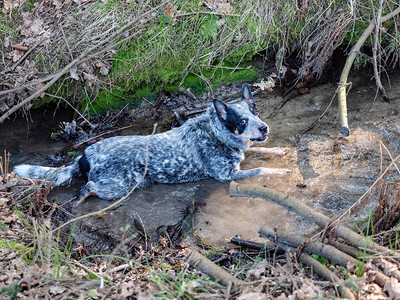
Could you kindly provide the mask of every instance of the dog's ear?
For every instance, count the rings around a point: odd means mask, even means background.
[[[221,101],[217,99],[213,99],[213,103],[218,116],[220,118],[223,120],[226,120],[227,118],[227,105]]]
[[[248,85],[246,84],[244,84],[242,88],[242,99],[246,101],[249,105],[251,108],[251,106],[255,106],[255,104],[252,93]]]
[[[244,84],[242,88],[242,100],[247,102],[246,103],[249,105],[250,110],[253,114],[257,116],[258,114],[252,92],[247,84]]]

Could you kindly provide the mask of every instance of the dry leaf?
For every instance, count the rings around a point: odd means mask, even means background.
[[[23,45],[21,44],[23,43],[18,43],[20,44],[15,44],[11,46],[14,49],[25,52],[28,51],[28,47]]]
[[[44,87],[46,85],[43,83],[39,83],[35,86],[36,90],[37,91]],[[43,98],[45,96],[45,92],[41,92],[39,95],[40,98]]]
[[[268,76],[267,81],[264,81],[264,79],[261,79],[260,83],[257,83],[253,84],[254,86],[258,87],[263,90],[273,91],[273,89],[272,89],[275,85],[275,79],[273,79],[277,76],[270,75],[272,76]]]
[[[221,5],[220,3],[219,9],[219,13],[224,14],[229,14],[231,12],[232,8],[230,3],[222,3]]]
[[[265,259],[255,264],[251,270],[249,270],[248,275],[253,279],[260,279],[261,277],[261,275],[263,275],[268,264],[269,264]]]
[[[266,300],[268,299],[265,294],[257,292],[245,292],[245,291],[236,299],[241,300]]]
[[[391,277],[389,281],[385,283],[384,289],[383,290],[388,292],[390,298],[393,299],[400,299],[400,284],[398,280],[392,277]]]
[[[384,265],[384,272],[387,276],[388,274],[390,277],[393,272],[398,270],[398,267],[394,264],[384,259],[382,259],[382,261]]]
[[[64,293],[67,289],[65,287],[58,285],[55,285],[51,286],[49,290],[50,294],[54,295],[58,295]]]
[[[132,296],[135,292],[135,287],[136,287],[133,281],[132,280],[130,281],[122,284],[121,289],[120,295],[122,298],[126,298]]]
[[[76,67],[72,67],[74,68],[71,68],[69,74],[70,72],[70,77],[75,80],[79,80],[79,77],[77,72],[77,68]]]
[[[83,72],[84,78],[90,87],[92,87],[96,79],[97,78],[93,75],[88,73]]]
[[[25,0],[18,0],[20,1],[12,0],[4,0],[2,1],[3,7],[3,12],[7,13],[8,11],[12,9],[17,8],[22,5],[27,1]]]
[[[171,4],[171,6],[169,6],[165,9],[164,13],[165,15],[171,17],[171,19],[174,15],[174,8]]]
[[[220,27],[222,27],[226,22],[226,20],[222,18],[218,20],[217,19],[216,24]]]
[[[23,52],[22,52],[18,50],[13,50],[13,59],[12,57],[13,62],[15,62],[19,61],[19,59],[23,56]]]
[[[4,42],[4,47],[8,48],[10,45],[10,38],[9,37],[5,37]]]

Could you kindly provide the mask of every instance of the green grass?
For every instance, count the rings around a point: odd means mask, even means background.
[[[10,300],[16,300],[17,298],[17,294],[22,290],[21,288],[17,282],[15,282],[10,284],[6,287],[2,288],[0,292],[5,295],[9,297]]]
[[[369,240],[373,242],[374,242],[374,237],[373,220],[372,215],[373,217],[372,211],[370,211],[367,224],[366,235],[366,240],[363,251],[362,248],[362,244],[359,251],[359,253],[357,262],[357,269],[356,273],[358,277],[362,277],[364,274],[364,266],[368,259],[367,248],[367,241]]]

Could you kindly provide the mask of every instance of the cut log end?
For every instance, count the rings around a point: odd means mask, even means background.
[[[348,127],[346,126],[341,126],[339,131],[342,135],[342,136],[346,137],[349,136],[350,132]]]

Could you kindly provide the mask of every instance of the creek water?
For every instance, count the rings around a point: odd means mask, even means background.
[[[240,168],[247,169],[261,166],[266,167],[291,169],[291,173],[281,176],[273,175],[243,179],[238,182],[261,185],[284,192],[332,216],[342,214],[369,188],[379,175],[381,168],[390,164],[390,157],[384,149],[381,155],[380,142],[384,144],[395,158],[400,152],[400,73],[391,75],[391,88],[387,90],[390,100],[390,104],[376,98],[375,83],[361,73],[352,77],[353,87],[348,96],[349,118],[351,133],[349,137],[342,137],[338,132],[337,108],[336,100],[321,121],[309,133],[303,133],[308,126],[319,117],[334,96],[336,87],[330,83],[312,88],[310,93],[295,97],[279,109],[284,100],[278,92],[261,92],[255,98],[262,119],[267,122],[271,130],[268,141],[256,146],[279,147],[285,150],[285,155],[247,154]],[[228,193],[229,183],[210,179],[197,182],[178,184],[158,184],[136,191],[127,199],[102,217],[86,218],[74,233],[75,241],[95,245],[97,236],[117,239],[127,234],[138,235],[137,228],[141,226],[149,240],[156,240],[160,234],[180,226],[189,209],[197,204],[196,212],[185,219],[188,238],[193,233],[214,246],[229,246],[229,240],[235,236],[254,241],[264,241],[257,235],[261,227],[277,227],[299,234],[308,234],[317,229],[315,225],[266,200],[247,198],[231,198]],[[0,130],[1,147],[11,153],[11,164],[28,163],[48,165],[47,156],[63,151],[69,145],[64,142],[53,142],[48,139],[60,121],[71,121],[72,112],[64,111],[51,117],[41,111],[32,113],[33,124],[21,118],[4,123]],[[85,181],[78,180],[72,186],[53,189],[49,197],[61,202],[72,199]],[[75,215],[80,215],[107,207],[111,202],[92,197],[71,211]],[[119,132],[118,135],[150,134],[152,120],[142,121],[146,126],[132,128]],[[373,196],[366,207],[356,213],[354,219],[364,218],[376,204]]]

